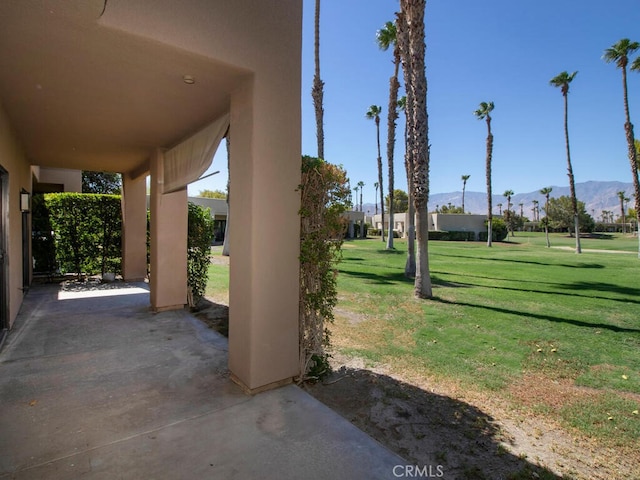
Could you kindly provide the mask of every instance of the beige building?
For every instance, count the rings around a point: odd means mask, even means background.
[[[3,0],[0,4],[0,236],[0,328],[11,329],[30,280],[28,242],[30,218],[27,201],[38,183],[58,183],[42,174],[51,168],[121,172],[123,176],[123,275],[133,281],[145,277],[146,180],[150,175],[152,216],[150,302],[154,311],[182,308],[186,301],[186,260],[187,184],[197,179],[208,167],[217,145],[229,128],[231,138],[230,163],[233,221],[230,226],[230,241],[235,254],[230,264],[230,314],[229,365],[235,380],[251,392],[290,381],[298,372],[299,207],[301,106],[300,101],[302,0],[108,0]]]
[[[466,214],[447,214],[429,213],[428,217],[429,227],[429,231],[467,231],[474,232],[477,239],[479,234],[486,231],[485,223],[486,215]],[[407,237],[407,213],[396,213],[394,216],[394,229],[400,237]],[[368,219],[374,227],[379,230],[382,225],[382,219],[380,213]],[[385,215],[385,230],[388,229],[388,215]]]

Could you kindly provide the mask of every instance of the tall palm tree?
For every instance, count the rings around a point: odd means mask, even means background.
[[[355,194],[355,206],[354,211],[358,211],[358,193],[360,189],[360,188],[357,184],[355,188],[354,186]]]
[[[382,221],[381,236],[383,242],[385,240],[384,231],[384,199],[383,184],[382,163],[380,149],[380,120],[381,106],[371,105],[369,109],[366,113],[366,118],[375,120],[376,129],[377,149],[378,154],[377,158],[378,174],[378,184],[380,188],[380,195],[381,217]]]
[[[463,181],[462,200],[462,213],[465,213],[465,196],[466,184],[468,180],[470,177],[470,175],[463,175],[462,174],[461,179]]]
[[[638,161],[634,138],[633,126],[630,120],[630,116],[628,102],[626,70],[629,55],[640,49],[640,43],[631,41],[625,38],[619,41],[609,48],[604,51],[603,59],[608,63],[615,62],[616,66],[622,70],[623,94],[625,117],[625,122],[624,126],[628,147],[628,156],[630,163],[632,174],[632,178],[634,189],[636,217],[639,243],[638,256],[640,259],[640,181],[638,175]],[[636,58],[631,67],[634,70],[640,70],[640,62]]]
[[[524,219],[523,214],[523,208],[524,204],[523,203],[519,203],[520,211],[520,216],[523,220]]]
[[[552,187],[546,187],[542,189],[541,188],[540,193],[545,196],[545,217],[544,222],[545,232],[546,244],[547,248],[550,248],[549,231],[549,198],[552,191]]]
[[[378,205],[377,194],[379,186],[379,183],[377,182],[374,183],[375,193],[375,215],[379,214],[378,213]]]
[[[357,184],[357,185],[360,189],[360,211],[363,211],[363,205],[362,201],[363,193],[363,188],[365,185],[363,181],[359,181]]]
[[[416,268],[415,243],[415,209],[413,199],[413,167],[411,154],[409,156],[407,145],[407,130],[406,128],[407,122],[405,122],[404,136],[405,148],[405,166],[408,188],[408,207],[406,216],[407,222],[407,260],[405,264],[405,277],[410,278],[415,278]],[[405,120],[408,112],[406,106],[407,98],[403,95],[398,101],[398,108],[405,113]]]
[[[503,204],[502,203],[498,203],[497,205],[499,209],[499,214],[501,217],[502,213],[502,208]]]
[[[492,199],[491,176],[491,167],[493,144],[493,136],[491,130],[491,117],[490,113],[494,110],[494,102],[481,102],[478,109],[474,111],[474,115],[479,119],[485,119],[486,121],[488,132],[486,142],[486,174],[487,196],[488,209],[487,218],[487,226],[488,230],[487,243],[488,248],[492,246]]]
[[[396,120],[398,117],[397,107],[399,86],[398,75],[400,63],[400,53],[396,42],[397,34],[397,28],[395,22],[387,21],[383,28],[377,31],[376,36],[377,44],[381,50],[386,51],[393,45],[393,54],[394,72],[390,80],[388,111],[388,132],[387,147],[389,204],[389,233],[387,241],[387,249],[393,249],[394,203],[394,154],[395,140]]]
[[[565,70],[559,74],[550,80],[550,85],[561,89],[564,101],[564,125],[565,143],[567,159],[567,168],[570,187],[570,191],[574,221],[574,226],[576,242],[575,253],[580,254],[581,252],[580,237],[579,216],[574,177],[570,154],[568,126],[568,98],[569,86],[577,74],[577,71],[570,74]]]
[[[324,83],[320,77],[320,57],[319,53],[320,37],[320,0],[316,0],[315,5],[315,38],[314,47],[315,71],[312,88],[312,96],[314,105],[316,120],[316,127],[318,158],[324,159],[324,140],[323,117],[324,112],[323,103],[323,89]]]
[[[427,93],[427,83],[425,71],[425,27],[424,22],[425,0],[400,0],[400,11],[397,18],[398,32],[397,42],[400,50],[407,97],[407,149],[411,155],[413,184],[413,200],[416,213],[417,251],[416,272],[414,286],[414,295],[419,298],[432,298],[432,287],[429,269],[428,248],[428,214],[427,207],[429,192],[429,162],[430,158],[428,134]]]
[[[538,221],[539,219],[539,215],[538,217],[539,211],[539,202],[538,200],[534,200],[532,201],[533,205],[533,219],[534,221]]]
[[[512,237],[513,235],[513,220],[511,216],[511,198],[514,193],[512,190],[506,190],[503,194],[503,196],[507,198],[507,208],[505,214],[507,220],[507,224],[508,228],[507,232],[508,234],[510,229]],[[508,240],[508,236],[507,234],[507,238]]]
[[[626,233],[626,224],[625,213],[624,202],[629,200],[626,196],[626,192],[624,191],[618,191],[617,195],[620,201],[621,216],[622,222],[622,234]]]

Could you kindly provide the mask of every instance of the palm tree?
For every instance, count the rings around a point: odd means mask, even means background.
[[[626,233],[626,224],[625,213],[624,202],[629,200],[626,196],[626,195],[625,191],[618,191],[617,195],[620,201],[621,216],[622,222],[622,234]]]
[[[363,205],[362,201],[363,193],[363,189],[364,185],[365,185],[363,181],[359,181],[357,185],[360,189],[360,211],[363,211]]]
[[[366,113],[366,118],[375,120],[376,127],[377,149],[378,154],[377,158],[378,172],[378,184],[380,188],[380,201],[382,222],[381,235],[382,241],[385,241],[384,230],[384,199],[383,184],[382,163],[380,151],[380,120],[381,106],[371,105],[369,109]]]
[[[462,200],[462,213],[465,213],[465,193],[467,180],[470,178],[470,175],[462,175],[461,178],[462,182],[463,180]]]
[[[501,217],[502,213],[502,208],[503,204],[502,203],[498,203],[497,205],[499,209],[499,214]]]
[[[542,189],[541,188],[540,193],[545,196],[545,217],[544,222],[546,242],[547,248],[550,248],[549,231],[549,198],[552,191],[552,187],[546,187]]]
[[[319,53],[320,31],[319,27],[320,23],[320,0],[316,0],[315,5],[315,40],[314,44],[315,72],[313,82],[312,91],[316,120],[316,126],[318,158],[324,159],[324,140],[323,117],[324,112],[323,105],[323,89],[324,83],[320,77],[320,57]]]
[[[358,211],[358,193],[360,189],[358,185],[355,188],[354,186],[355,194],[356,201],[355,202],[355,206],[354,210],[357,211]]]
[[[523,208],[524,204],[523,203],[519,203],[520,211],[520,215],[521,219],[524,219],[523,214]]]
[[[393,46],[393,54],[394,72],[390,80],[388,111],[388,128],[387,151],[388,168],[389,212],[389,233],[387,241],[387,249],[393,249],[394,203],[394,156],[395,138],[396,120],[398,117],[397,107],[399,86],[398,76],[400,61],[400,53],[396,42],[397,36],[397,28],[395,22],[387,21],[383,28],[377,31],[376,36],[377,44],[381,50],[386,51],[391,46]]]
[[[569,85],[578,73],[577,71],[570,74],[564,71],[559,74],[550,80],[550,85],[556,87],[560,88],[564,99],[564,125],[565,143],[567,159],[567,167],[570,186],[570,191],[574,220],[574,225],[576,240],[576,244],[575,253],[580,254],[581,252],[580,238],[579,217],[577,199],[575,189],[575,184],[570,154],[568,126],[568,99]]]
[[[513,224],[511,216],[511,198],[514,194],[515,193],[511,190],[506,190],[503,194],[503,196],[507,198],[507,208],[505,214],[508,228],[507,235],[507,240],[508,238],[509,229],[511,232],[512,237],[513,235]]]
[[[488,248],[492,246],[492,199],[491,176],[491,165],[493,145],[493,136],[491,130],[491,118],[490,113],[494,108],[494,102],[481,102],[478,109],[474,111],[474,115],[479,119],[485,119],[486,121],[488,132],[486,142],[486,173],[487,195],[488,210],[487,217],[488,234],[487,243]]]
[[[408,154],[407,141],[407,131],[406,126],[407,122],[405,122],[404,138],[405,146],[405,167],[407,179],[408,193],[407,228],[407,260],[405,264],[405,277],[410,278],[415,278],[416,268],[415,245],[415,211],[413,199],[413,167],[411,155]],[[405,119],[407,115],[406,103],[407,98],[403,95],[398,101],[398,106],[399,110],[405,112]]]
[[[609,48],[604,51],[603,59],[608,63],[615,62],[616,66],[622,70],[623,96],[625,115],[625,122],[624,126],[628,147],[628,156],[630,163],[632,174],[632,178],[634,189],[636,217],[639,243],[638,254],[640,259],[640,181],[638,175],[638,165],[637,152],[635,146],[633,127],[630,118],[627,89],[626,68],[628,64],[628,56],[636,51],[640,48],[640,43],[631,41],[625,38],[619,41]],[[640,62],[637,58],[630,67],[634,70],[640,70]]]
[[[379,183],[377,182],[374,183],[375,193],[375,215],[377,215],[378,211],[378,207],[377,192],[379,187]]]
[[[532,201],[533,205],[534,205],[532,210],[534,219],[532,220],[537,221],[539,220],[539,215],[538,217],[539,211],[539,202],[538,200],[534,200]]]
[[[424,24],[425,0],[400,0],[400,11],[397,18],[398,32],[397,41],[401,56],[407,95],[407,149],[411,157],[413,184],[413,201],[416,212],[417,248],[417,257],[414,290],[415,296],[419,298],[432,298],[432,287],[429,270],[428,247],[428,214],[427,207],[429,192],[429,161],[430,157],[428,135],[427,94],[427,83],[425,71],[425,45]]]

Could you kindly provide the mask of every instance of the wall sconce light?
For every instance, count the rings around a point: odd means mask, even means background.
[[[20,208],[21,212],[26,213],[30,211],[30,203],[31,197],[29,193],[23,190],[20,194]]]

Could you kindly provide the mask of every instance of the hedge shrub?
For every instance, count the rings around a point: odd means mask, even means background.
[[[210,252],[211,246],[214,236],[214,221],[211,217],[210,208],[204,208],[189,201],[188,206],[188,236],[187,243],[188,251],[187,258],[188,302],[190,307],[195,307],[204,294],[206,289],[208,275],[208,269],[210,262]]]
[[[110,272],[121,273],[121,239],[122,219],[120,195],[64,193],[45,194],[44,199],[54,237],[56,263],[61,273],[92,274]]]
[[[475,232],[469,231],[429,231],[429,240],[457,241],[476,241],[476,236]]]
[[[502,219],[492,218],[492,241],[503,241],[507,236],[508,231],[506,223]],[[488,232],[484,231],[479,233],[479,241],[487,242],[487,233]],[[485,226],[488,224],[485,220]]]

